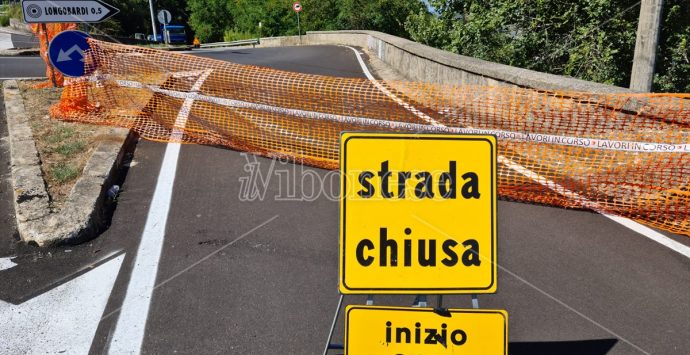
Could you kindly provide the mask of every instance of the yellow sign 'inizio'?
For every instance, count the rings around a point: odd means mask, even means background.
[[[449,309],[440,315],[430,308],[411,308],[356,306],[349,306],[346,310],[345,354],[371,355],[426,354],[478,354],[495,355],[507,353],[508,328],[508,314],[501,310],[471,310]]]
[[[360,133],[344,133],[341,138],[341,164],[340,289],[344,294],[408,293],[458,294],[463,293],[494,293],[496,288],[496,140],[494,136],[470,135]]]

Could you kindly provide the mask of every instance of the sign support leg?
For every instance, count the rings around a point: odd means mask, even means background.
[[[329,333],[326,345],[324,350],[323,355],[327,355],[329,349],[333,348],[336,349],[340,349],[340,347],[333,347],[332,348],[331,343],[332,338],[339,315],[340,310],[342,306],[344,296],[345,295],[341,294],[339,300],[334,316],[331,327]]]
[[[426,295],[417,295],[414,301],[413,302],[413,307],[426,307],[428,306],[427,297]]]
[[[474,294],[471,295],[472,301],[472,305],[473,309],[479,309],[479,306],[478,295]]]
[[[41,29],[44,35],[45,40],[46,56],[46,63],[50,72],[50,79],[52,83],[53,87],[57,87],[57,84],[55,76],[55,69],[48,58],[49,54],[48,53],[49,43],[48,36],[47,27],[45,23],[41,23]]]

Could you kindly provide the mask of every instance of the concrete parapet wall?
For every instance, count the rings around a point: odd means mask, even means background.
[[[629,89],[519,68],[455,54],[398,37],[375,31],[321,31],[308,33],[302,36],[302,45],[339,44],[365,48],[371,55],[376,57],[411,80],[444,84],[463,85],[479,85],[496,86],[503,85],[524,87],[545,90],[562,90],[607,93],[620,92],[631,92]],[[297,36],[290,37],[261,38],[262,46],[282,46],[299,44]]]

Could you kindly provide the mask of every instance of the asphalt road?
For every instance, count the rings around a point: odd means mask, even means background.
[[[41,58],[37,56],[10,56],[6,57],[0,56],[0,80],[8,78],[44,77],[46,69],[45,64]],[[15,48],[34,48],[38,47],[38,39],[34,36],[2,32],[0,30],[0,49]]]
[[[18,48],[35,48],[39,47],[39,42],[37,37],[33,35],[25,34],[20,34],[13,31],[12,32],[8,32],[0,27],[0,49]]]
[[[28,35],[16,34],[12,33],[11,36],[11,40],[15,48],[39,48],[39,41],[37,37],[33,35]]]
[[[317,354],[322,350],[337,302],[338,226],[338,203],[322,195],[314,201],[277,200],[286,193],[285,176],[302,177],[308,170],[325,179],[327,171],[273,161],[215,147],[183,145],[180,152],[158,270],[141,348],[143,353]],[[508,310],[511,354],[686,354],[690,344],[690,260],[673,251],[595,213],[500,201],[498,205],[498,259],[500,264],[497,294],[479,296],[481,307]],[[0,149],[0,233],[0,258],[9,256],[18,265],[0,272],[0,300],[20,304],[52,289],[102,261],[106,255],[126,255],[91,347],[91,353],[102,354],[111,342],[135,265],[134,258],[142,236],[167,145],[140,140],[134,155],[110,228],[96,239],[84,245],[43,250],[24,246],[12,237],[10,195],[7,185],[7,145],[4,140]],[[197,54],[218,59],[317,74],[364,77],[350,49],[326,46],[205,51]],[[240,198],[249,175],[248,162],[268,177],[264,199],[251,201]],[[380,296],[374,302],[383,305],[410,305],[413,296]],[[445,297],[444,305],[469,308],[469,296]],[[364,304],[364,297],[346,297],[346,303]],[[665,234],[688,246],[690,238]],[[342,321],[334,339],[342,342]],[[0,135],[7,134],[3,123]]]
[[[0,56],[0,79],[41,77],[45,77],[46,73],[46,66],[44,61],[38,56],[8,56],[6,57]]]

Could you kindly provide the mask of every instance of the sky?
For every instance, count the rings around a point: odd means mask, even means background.
[[[436,13],[434,9],[431,6],[428,1],[429,0],[423,0],[423,2],[424,2],[431,13]]]

